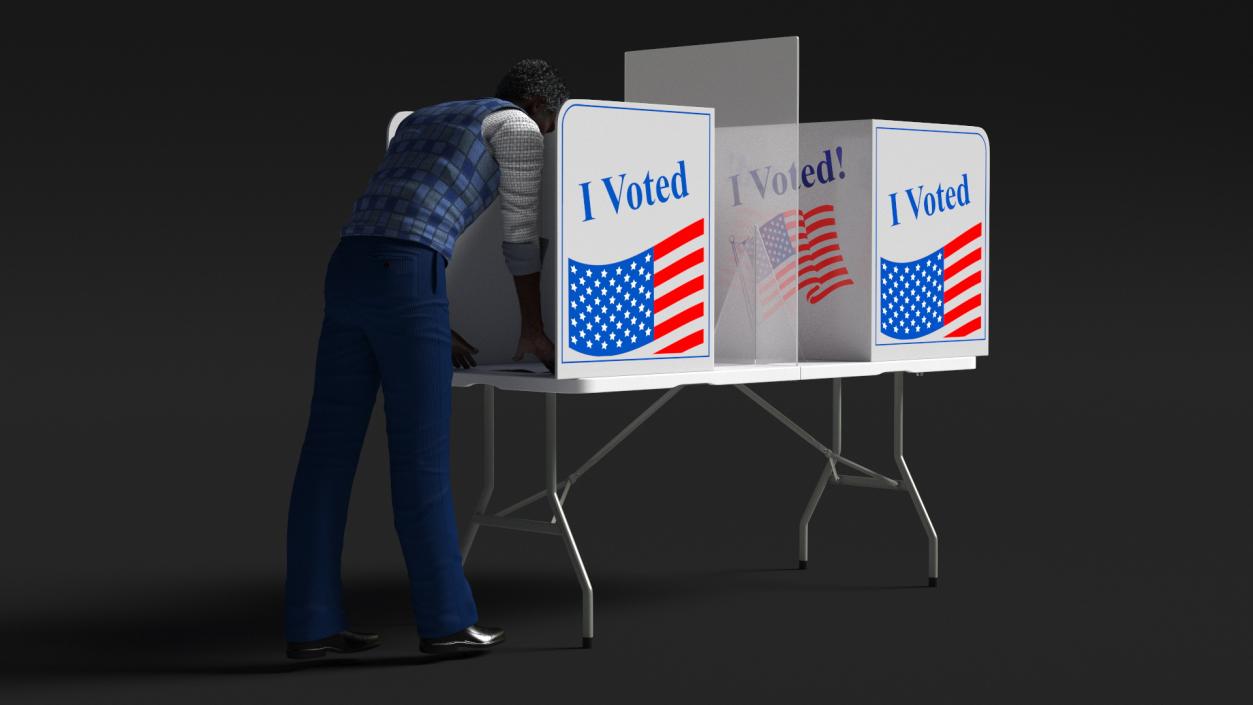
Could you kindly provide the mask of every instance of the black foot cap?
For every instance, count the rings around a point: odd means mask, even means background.
[[[798,569],[803,570],[807,569],[807,560],[799,560],[799,565]]]
[[[592,648],[593,637],[583,637],[582,641],[582,645],[584,649],[588,649]]]
[[[938,577],[930,577],[929,580],[929,587],[937,587],[938,585]]]

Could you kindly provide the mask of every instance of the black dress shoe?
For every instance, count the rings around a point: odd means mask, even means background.
[[[486,650],[505,640],[505,633],[503,629],[475,625],[471,625],[463,630],[443,637],[428,639],[424,638],[420,639],[419,648],[421,652],[431,654],[468,652]]]
[[[379,646],[381,642],[379,635],[371,633],[362,633],[345,630],[319,640],[300,642],[287,642],[287,658],[302,659],[324,657],[328,652],[349,653],[363,651]]]

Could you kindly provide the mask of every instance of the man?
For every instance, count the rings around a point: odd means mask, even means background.
[[[463,572],[449,482],[449,425],[452,366],[473,365],[473,346],[450,330],[444,275],[458,235],[499,196],[504,220],[502,255],[514,281],[522,323],[514,360],[531,353],[552,370],[553,344],[543,331],[539,293],[542,253],[537,212],[543,141],[569,91],[547,62],[527,59],[514,65],[500,82],[495,98],[447,102],[416,111],[401,122],[383,160],[355,204],[326,270],[324,317],[319,340],[310,417],[293,484],[288,517],[285,631],[289,658],[308,658],[378,647],[379,635],[349,630],[341,602],[340,562],[352,480],[377,392],[382,387],[387,426],[393,516],[409,575],[411,599],[423,653],[440,653],[487,649],[504,640],[504,630],[478,625],[477,607]]]

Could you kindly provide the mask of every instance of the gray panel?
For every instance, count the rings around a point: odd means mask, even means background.
[[[625,52],[625,101],[715,107],[719,127],[795,123],[799,120],[799,37],[776,38]]]
[[[796,362],[797,358],[798,300],[796,293],[798,254],[794,251],[781,262],[779,218],[785,215],[792,243],[783,249],[797,247],[798,190],[790,177],[797,164],[799,103],[799,37],[767,39],[634,51],[625,53],[625,100],[639,102],[713,107],[716,111],[716,227],[713,256],[716,262],[714,309],[715,321],[715,355],[717,362],[756,363]]]

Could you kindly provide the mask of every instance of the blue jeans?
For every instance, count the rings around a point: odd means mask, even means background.
[[[411,601],[419,634],[427,638],[449,635],[477,622],[477,607],[463,572],[449,478],[449,446],[452,368],[444,257],[431,248],[391,237],[354,236],[341,238],[327,265],[324,290],[325,308],[318,346],[310,416],[291,493],[287,531],[287,571],[285,587],[285,631],[288,642],[321,639],[348,627],[341,602],[341,558],[351,486],[378,389],[382,385],[388,442],[393,518],[409,576]]]

